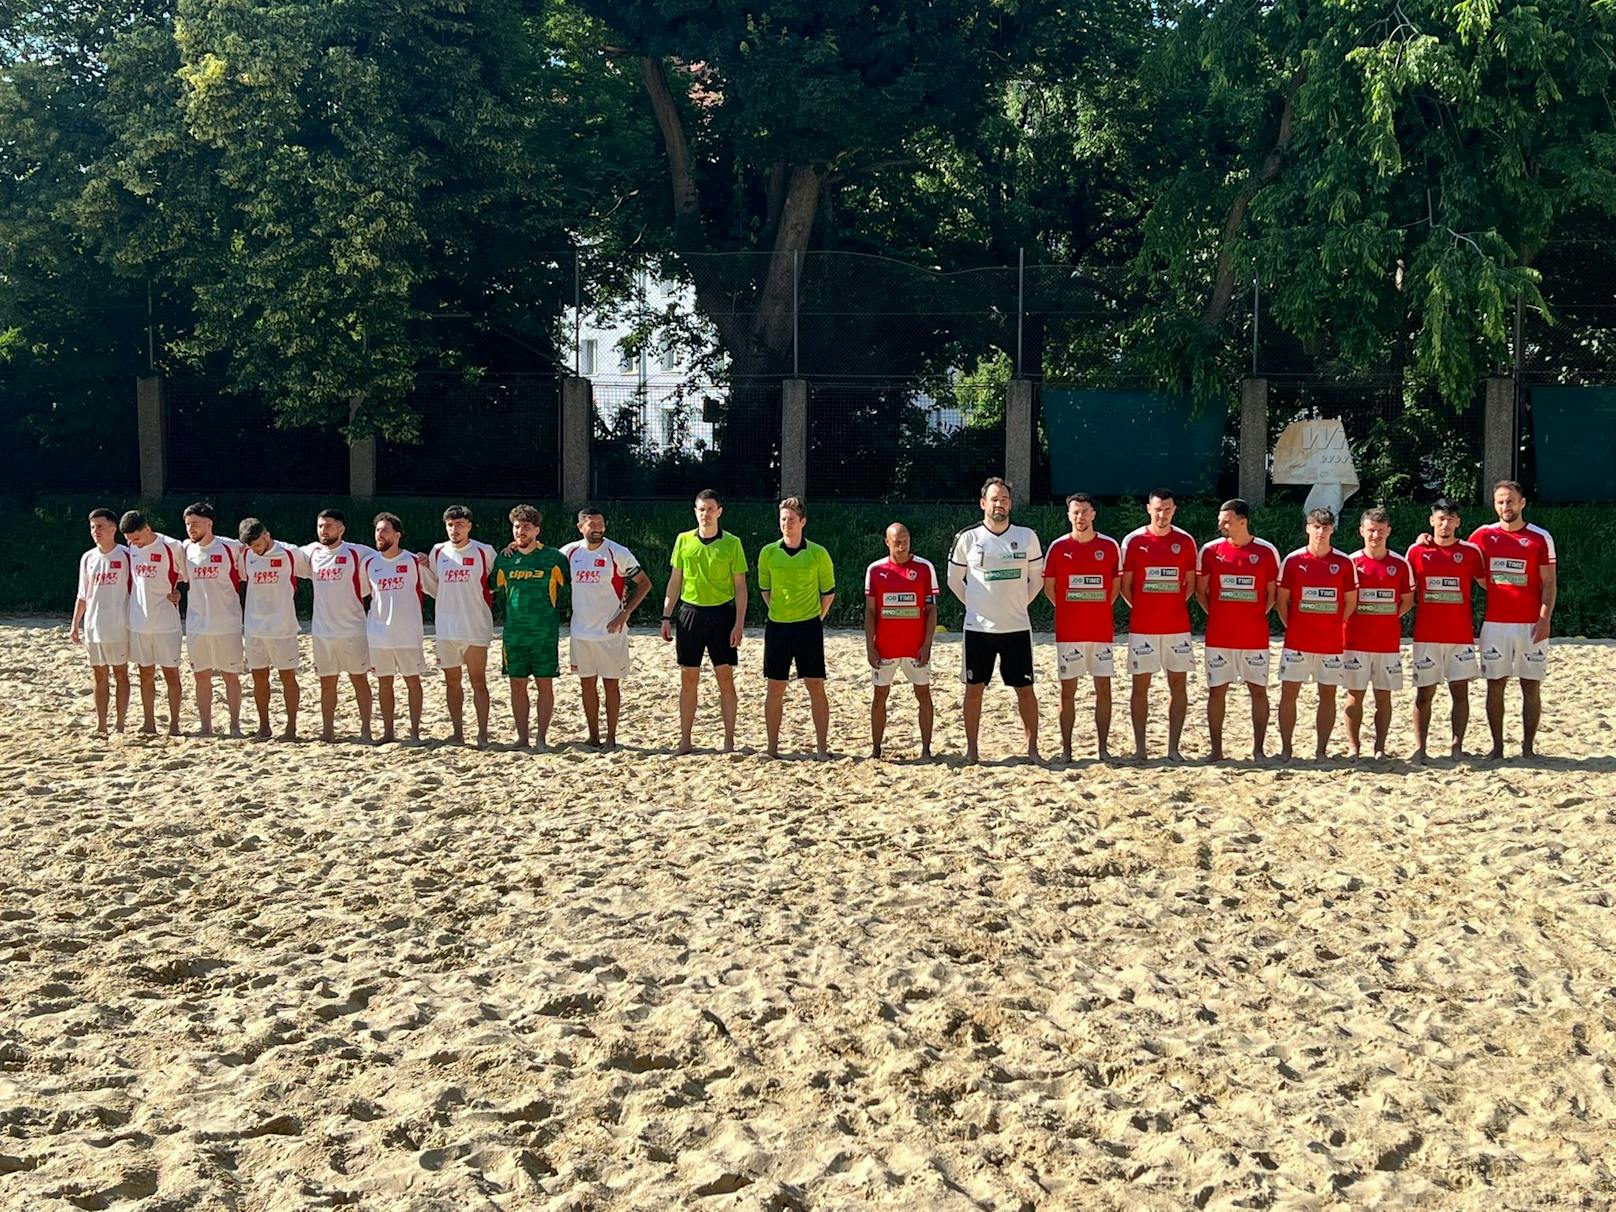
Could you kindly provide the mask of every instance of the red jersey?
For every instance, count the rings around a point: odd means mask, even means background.
[[[1114,618],[1112,590],[1120,574],[1120,548],[1114,539],[1100,533],[1087,542],[1079,542],[1069,534],[1056,540],[1045,555],[1044,578],[1054,581],[1056,642],[1088,642],[1112,643],[1114,639]]]
[[[1410,564],[1416,587],[1416,619],[1413,638],[1416,642],[1473,645],[1475,637],[1471,602],[1473,583],[1484,578],[1486,570],[1485,558],[1480,548],[1467,542],[1457,542],[1451,545],[1418,544],[1408,549],[1405,557]]]
[[[1555,544],[1548,532],[1530,523],[1513,532],[1505,529],[1501,522],[1475,529],[1468,541],[1481,549],[1485,559],[1486,585],[1485,621],[1505,623],[1535,623],[1539,620],[1542,601],[1542,568],[1556,564]]]
[[[1375,559],[1361,549],[1350,557],[1357,571],[1359,590],[1358,607],[1347,623],[1346,650],[1373,653],[1397,652],[1400,647],[1402,630],[1399,609],[1401,595],[1414,593],[1413,575],[1408,561],[1389,549],[1384,558]]]
[[[1207,590],[1208,614],[1205,646],[1242,650],[1267,649],[1270,641],[1268,595],[1269,587],[1279,579],[1280,558],[1276,548],[1266,540],[1254,536],[1245,546],[1237,545],[1225,537],[1202,546],[1199,556],[1199,575],[1209,578]]]
[[[1121,572],[1133,574],[1130,632],[1141,635],[1167,635],[1189,632],[1190,626],[1186,595],[1192,586],[1197,567],[1198,551],[1192,536],[1175,526],[1164,536],[1154,535],[1147,526],[1136,529],[1123,539],[1120,552]]]
[[[889,558],[871,563],[866,572],[865,595],[874,602],[876,611],[875,644],[878,654],[884,659],[891,660],[918,657],[926,637],[925,607],[936,603],[939,591],[935,569],[929,561],[914,555],[909,561],[899,564]]]
[[[1346,620],[1346,595],[1358,589],[1354,562],[1344,553],[1335,549],[1324,555],[1316,555],[1301,547],[1286,557],[1280,572],[1280,587],[1291,595],[1285,638],[1285,648],[1306,653],[1339,654],[1345,650]]]

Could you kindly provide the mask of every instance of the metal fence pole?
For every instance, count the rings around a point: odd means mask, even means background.
[[[799,302],[800,284],[801,250],[795,250],[793,256],[793,282],[792,311],[793,331],[792,335],[793,347],[793,378],[798,378],[800,373],[799,338],[799,321],[800,307]]]
[[[581,248],[575,248],[574,301],[574,377],[581,377],[581,266],[582,252]]]
[[[1018,303],[1015,372],[1016,377],[1022,377],[1023,352],[1024,320],[1025,252],[1024,248],[1018,248]]]
[[[1260,280],[1254,275],[1253,284],[1252,378],[1257,378],[1259,373],[1260,323]]]

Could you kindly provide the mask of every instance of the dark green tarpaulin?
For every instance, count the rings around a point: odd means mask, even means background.
[[[1616,499],[1616,387],[1537,386],[1531,390],[1531,424],[1535,451],[1536,499],[1546,503],[1610,502]]]
[[[1226,415],[1214,406],[1193,417],[1189,399],[1149,392],[1058,389],[1045,387],[1042,395],[1043,415],[1050,446],[1052,491],[1058,496],[1081,490],[1104,496],[1143,495],[1156,486],[1168,486],[1179,496],[1210,496],[1216,493]]]

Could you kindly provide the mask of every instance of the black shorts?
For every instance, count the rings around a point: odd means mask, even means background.
[[[966,630],[964,644],[965,682],[973,686],[990,682],[997,660],[1003,684],[1017,688],[1033,686],[1034,676],[1032,637],[1030,630],[998,634]]]
[[[709,656],[714,667],[735,665],[739,662],[737,648],[729,643],[735,620],[734,602],[716,606],[699,606],[681,601],[675,614],[674,625],[676,657],[679,666],[697,668],[701,666],[704,655]]]
[[[765,678],[771,680],[788,680],[794,663],[798,678],[824,679],[826,675],[822,619],[785,623],[768,621],[765,627],[763,669]]]

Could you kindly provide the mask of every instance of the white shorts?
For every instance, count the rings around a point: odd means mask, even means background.
[[[581,678],[598,678],[617,681],[626,679],[631,669],[629,634],[625,630],[607,638],[589,638],[569,637],[569,660],[571,673]]]
[[[420,677],[425,671],[425,661],[420,647],[410,648],[370,648],[371,672],[379,677],[399,676],[404,677]]]
[[[1519,623],[1484,622],[1481,627],[1479,647],[1482,676],[1490,680],[1513,678],[1528,680],[1542,680],[1546,673],[1548,642],[1533,643],[1532,636],[1535,624]]]
[[[1442,682],[1465,682],[1480,677],[1480,667],[1475,646],[1468,644],[1445,644],[1415,641],[1412,650],[1413,683],[1417,687],[1426,687]]]
[[[1286,648],[1282,651],[1280,680],[1284,682],[1305,683],[1314,682],[1321,686],[1343,686],[1344,658],[1343,654],[1325,654],[1305,652]]]
[[[1188,673],[1193,665],[1193,647],[1189,632],[1159,635],[1143,634],[1130,634],[1128,638],[1129,658],[1129,671],[1131,675],[1153,674],[1158,672]]]
[[[103,641],[95,641],[85,640],[83,645],[89,664],[93,666],[126,666],[129,660],[129,640],[127,636],[119,639]]]
[[[1269,649],[1240,649],[1224,647],[1207,647],[1204,651],[1206,682],[1208,688],[1232,684],[1237,681],[1266,686],[1269,680]]]
[[[1110,642],[1081,641],[1077,642],[1056,642],[1058,679],[1063,681],[1076,679],[1081,676],[1110,678],[1114,676],[1114,644]]]
[[[930,686],[932,679],[930,664],[920,664],[916,658],[894,658],[882,660],[879,666],[872,668],[872,684],[878,687],[891,687],[900,672],[910,686]]]
[[[361,634],[356,635],[333,637],[314,636],[312,640],[313,662],[316,674],[321,677],[334,677],[341,674],[364,675],[371,666],[367,637]]]
[[[459,641],[439,637],[434,639],[438,669],[460,669],[464,664],[464,655],[467,648],[480,647],[486,651],[490,643],[474,643],[470,641]]]
[[[1342,685],[1350,691],[1360,692],[1370,689],[1377,691],[1393,691],[1402,689],[1404,680],[1402,652],[1369,652],[1350,650],[1343,655]]]
[[[272,668],[278,671],[295,671],[299,664],[299,650],[297,637],[250,637],[245,637],[245,662],[248,670],[268,669]]]
[[[180,662],[181,638],[179,631],[153,633],[132,631],[129,636],[129,661],[139,667],[177,668]]]
[[[243,637],[239,634],[212,634],[186,637],[186,646],[193,672],[214,672],[239,675],[244,671],[244,658]]]

